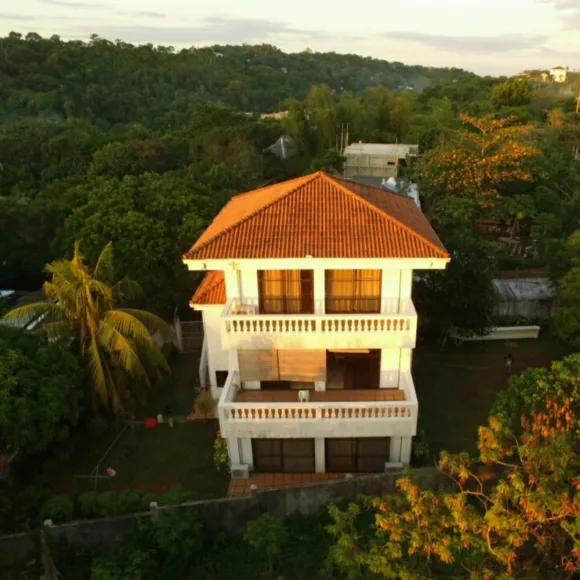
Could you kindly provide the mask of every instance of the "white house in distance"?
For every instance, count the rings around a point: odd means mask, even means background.
[[[567,74],[567,67],[557,66],[550,70],[550,74],[552,78],[555,82],[562,83],[566,82]]]
[[[410,463],[412,437],[416,434],[418,407],[411,371],[412,352],[416,342],[417,315],[411,298],[412,270],[444,269],[450,257],[427,220],[410,198],[319,172],[233,197],[183,258],[189,269],[208,272],[192,299],[191,306],[202,313],[206,339],[200,368],[203,375],[207,366],[212,393],[217,399],[221,435],[227,439],[233,477],[246,477],[249,471],[285,473],[383,472],[387,463]]]

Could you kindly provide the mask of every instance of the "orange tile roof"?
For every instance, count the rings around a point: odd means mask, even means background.
[[[266,187],[233,197],[217,216],[190,250],[184,255],[185,259],[200,260],[209,259],[300,258],[310,255],[315,258],[448,258],[448,254],[427,220],[411,199],[397,194],[317,172],[313,174]]]
[[[197,289],[194,295],[190,301],[190,304],[195,305],[211,305],[226,304],[226,295],[224,273],[221,271],[215,271],[213,272],[208,272]]]

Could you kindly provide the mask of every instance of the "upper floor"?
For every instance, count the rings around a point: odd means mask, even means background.
[[[377,343],[378,337],[392,336],[398,346],[415,346],[416,314],[410,296],[413,269],[443,269],[449,260],[448,254],[423,214],[408,197],[318,173],[233,197],[183,259],[190,270],[210,271],[192,299],[192,307],[201,309],[221,307],[220,322],[224,348],[346,348],[385,346]]]

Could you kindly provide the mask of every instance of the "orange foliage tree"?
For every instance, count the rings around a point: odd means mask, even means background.
[[[459,116],[465,127],[453,133],[435,148],[425,154],[417,166],[416,178],[422,187],[422,191],[431,205],[440,208],[450,199],[464,200],[471,203],[453,204],[465,212],[469,206],[472,210],[491,208],[502,196],[502,189],[513,183],[533,181],[534,175],[534,160],[540,155],[540,151],[533,145],[531,137],[535,129],[534,125],[514,125],[514,118],[496,119],[489,117],[477,118],[463,114]]]
[[[480,427],[478,440],[479,456],[477,464],[466,454],[442,454],[439,467],[452,480],[454,491],[423,490],[409,475],[398,480],[399,495],[366,498],[343,511],[335,506],[331,508],[332,523],[330,530],[337,540],[330,550],[329,562],[351,578],[386,578],[411,580],[427,578],[514,579],[518,578],[573,579],[580,571],[580,422],[577,398],[567,395],[577,392],[580,373],[580,354],[566,358],[566,366],[576,370],[575,374],[559,373],[559,384],[547,390],[543,384],[537,384],[538,391],[549,395],[522,414],[521,429],[514,430],[508,417],[500,415],[490,418],[488,427]],[[363,523],[369,515],[374,517],[374,526]]]

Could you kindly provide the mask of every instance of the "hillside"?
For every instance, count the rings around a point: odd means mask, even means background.
[[[303,99],[314,84],[327,83],[335,92],[350,91],[358,94],[369,86],[382,85],[391,89],[408,89],[419,92],[427,86],[476,76],[460,69],[441,69],[407,65],[354,55],[305,52],[289,55],[270,45],[246,46],[223,46],[175,51],[173,47],[135,46],[94,37],[88,44],[78,41],[63,42],[57,35],[45,39],[33,33],[25,36],[12,32],[8,37],[0,39],[0,121],[9,122],[23,116],[40,116],[51,119],[84,118],[105,128],[118,124],[137,122],[160,128],[184,122],[195,106],[210,101],[252,112],[272,112],[278,110],[288,96]]]

